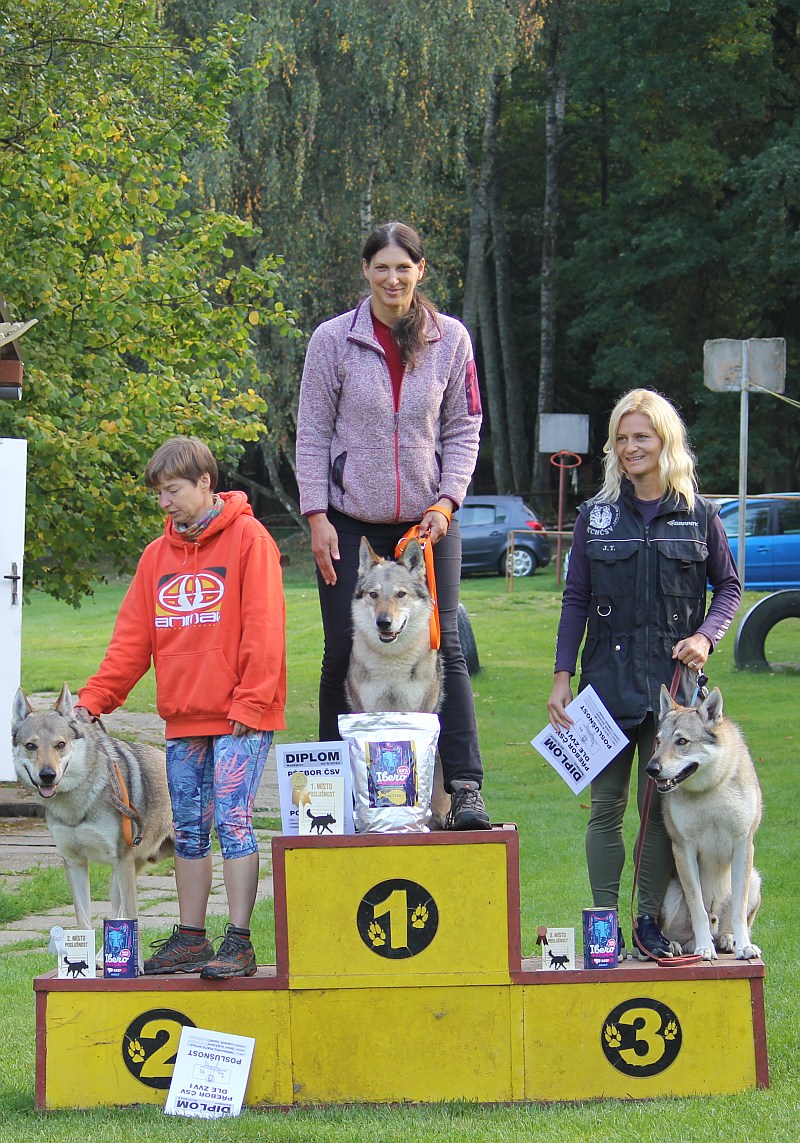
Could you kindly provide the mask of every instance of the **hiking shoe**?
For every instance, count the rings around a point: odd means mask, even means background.
[[[643,914],[636,917],[634,932],[634,955],[641,960],[667,958],[673,957],[673,953],[670,943],[659,928],[656,917],[647,914]]]
[[[250,976],[256,973],[257,967],[253,945],[249,939],[243,937],[232,931],[233,925],[227,924],[219,950],[203,967],[200,974],[203,979],[224,979],[241,976]]]
[[[484,805],[477,782],[469,780],[453,780],[451,784],[451,805],[445,823],[447,829],[459,831],[472,830],[487,830],[491,828],[491,823]]]
[[[176,923],[171,936],[152,942],[150,947],[156,951],[153,956],[144,961],[144,975],[151,975],[198,972],[214,955],[214,948],[206,937],[184,931]]]

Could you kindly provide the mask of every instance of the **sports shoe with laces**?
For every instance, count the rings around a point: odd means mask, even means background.
[[[656,917],[648,914],[642,914],[637,916],[634,929],[634,954],[639,960],[669,958],[674,955],[670,943],[659,928]]]
[[[181,930],[177,923],[173,928],[172,934],[168,937],[151,942],[151,948],[156,950],[153,956],[144,961],[144,975],[151,975],[198,972],[214,956],[214,948],[205,935],[193,934]]]
[[[451,784],[451,805],[445,821],[446,829],[459,831],[472,830],[487,830],[491,828],[491,823],[484,805],[477,782],[470,780],[453,780]]]
[[[621,930],[618,930],[618,961],[621,962],[627,959],[628,954],[625,941],[624,936]]]
[[[257,970],[256,960],[253,946],[250,940],[233,931],[233,925],[227,924],[219,950],[204,966],[200,974],[203,979],[225,979],[233,977],[254,975]]]

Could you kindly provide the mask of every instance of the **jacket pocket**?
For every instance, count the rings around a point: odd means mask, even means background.
[[[156,663],[157,705],[159,715],[165,720],[177,717],[227,717],[234,690],[240,680],[219,647],[189,653],[168,653],[160,655]]]
[[[590,622],[593,628],[601,637],[631,632],[637,624],[636,575],[639,546],[631,543],[621,544],[617,542],[607,547],[594,543],[588,549],[592,598],[590,606]]]
[[[331,478],[333,483],[343,492],[345,491],[344,478],[344,470],[347,457],[347,450],[337,456],[334,460],[331,467]]]
[[[658,578],[661,594],[666,597],[690,597],[695,598],[705,595],[706,567],[708,548],[705,543],[675,539],[658,542]]]

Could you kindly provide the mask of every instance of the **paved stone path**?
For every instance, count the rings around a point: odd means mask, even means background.
[[[42,806],[19,783],[0,783],[0,888],[10,890],[20,884],[27,870],[62,863],[43,817],[38,816]],[[138,885],[140,924],[169,932],[178,917],[174,877],[142,872]],[[72,906],[61,906],[0,927],[0,949],[12,951],[15,944],[24,941],[48,941],[51,926],[76,927]],[[121,736],[132,735],[139,741],[163,746],[163,722],[156,716],[122,710],[103,718],[109,733]],[[274,750],[270,755],[256,799],[256,816],[280,817]],[[227,916],[221,854],[213,855],[213,880],[208,912],[210,917]],[[274,831],[257,829],[262,859],[258,899],[272,897],[273,889],[269,839]],[[96,929],[102,927],[102,918],[110,913],[110,902],[95,901],[92,906]],[[51,705],[56,696],[31,696],[32,704],[37,707]]]

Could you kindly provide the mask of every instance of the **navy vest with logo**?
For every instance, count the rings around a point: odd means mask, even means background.
[[[704,620],[706,609],[706,568],[709,527],[719,507],[697,496],[691,511],[683,498],[665,497],[648,527],[637,509],[630,480],[625,479],[618,500],[611,504],[594,498],[578,508],[586,523],[591,592],[586,638],[581,658],[581,688],[591,683],[619,725],[634,726],[641,722],[649,710],[658,711],[661,684],[670,685],[675,665],[671,651],[677,641],[694,633]],[[689,703],[694,685],[694,678],[684,671],[676,701]]]

